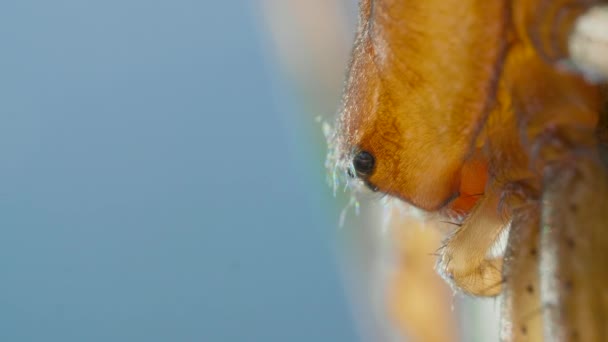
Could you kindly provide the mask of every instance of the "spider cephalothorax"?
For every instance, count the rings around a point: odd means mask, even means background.
[[[607,51],[608,29],[602,34],[588,28],[589,15],[608,28],[608,16],[599,1],[495,0],[365,0],[361,2],[360,23],[349,72],[335,142],[335,159],[372,189],[391,195],[422,209],[459,218],[458,227],[446,239],[437,264],[438,271],[456,287],[472,295],[490,296],[505,294],[505,314],[509,321],[504,338],[547,338],[608,341],[608,230],[608,173],[601,159],[606,133],[601,122],[607,96],[599,82],[608,62],[591,54],[585,42],[599,37],[605,40],[595,51]],[[506,253],[498,256],[489,252],[499,238],[509,232]],[[533,320],[530,315],[535,309],[538,313]]]

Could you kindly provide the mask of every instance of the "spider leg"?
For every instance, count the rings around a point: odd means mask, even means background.
[[[542,206],[543,213],[541,223],[541,276],[542,302],[552,308],[545,313],[545,337],[551,340],[594,341],[608,341],[608,173],[593,150],[588,154],[582,153],[560,162],[554,162],[545,167]]]
[[[508,223],[506,219],[498,209],[500,197],[496,192],[488,191],[478,202],[462,225],[446,241],[437,264],[438,271],[446,280],[467,293],[482,296],[493,296],[500,293],[502,285],[502,267],[503,261],[501,257],[491,257],[489,253]]]
[[[504,341],[541,341],[543,336],[542,315],[542,308],[540,300],[539,265],[539,247],[540,209],[538,203],[530,203],[517,209],[513,213],[513,218],[509,235],[508,247],[505,253],[505,265],[504,269],[505,281],[505,289],[502,294],[503,305],[502,309],[503,315],[501,334]]]

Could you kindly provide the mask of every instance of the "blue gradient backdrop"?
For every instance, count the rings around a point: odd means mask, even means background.
[[[64,0],[6,0],[0,2],[0,341],[356,341],[332,249],[336,217],[328,210],[321,167],[303,132],[296,127],[294,103],[282,92],[271,64],[265,61],[251,1]]]

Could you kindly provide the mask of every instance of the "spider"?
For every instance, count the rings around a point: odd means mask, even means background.
[[[608,171],[606,167],[606,147],[608,143],[608,93],[602,81],[608,73],[608,8],[599,1],[499,0],[361,0],[360,17],[330,158],[334,166],[370,189],[397,198],[423,210],[448,219],[454,224],[439,252],[436,269],[455,288],[474,296],[503,296],[503,340],[552,340],[608,341]],[[503,235],[508,237],[503,254],[491,253]]]

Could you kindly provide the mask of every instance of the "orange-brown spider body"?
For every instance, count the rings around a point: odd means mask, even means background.
[[[601,1],[497,0],[362,0],[360,22],[348,75],[336,137],[341,163],[371,188],[398,198],[427,211],[440,213],[459,220],[459,227],[449,234],[441,251],[437,266],[438,271],[457,288],[469,294],[484,296],[505,295],[503,336],[511,340],[537,340],[543,338],[558,340],[608,341],[608,173],[601,159],[606,139],[604,108],[607,96],[600,82],[591,83],[587,70],[602,70],[602,59],[582,57],[573,41],[579,18]],[[502,234],[509,234],[505,255],[490,254]],[[572,60],[584,62],[567,67]]]

